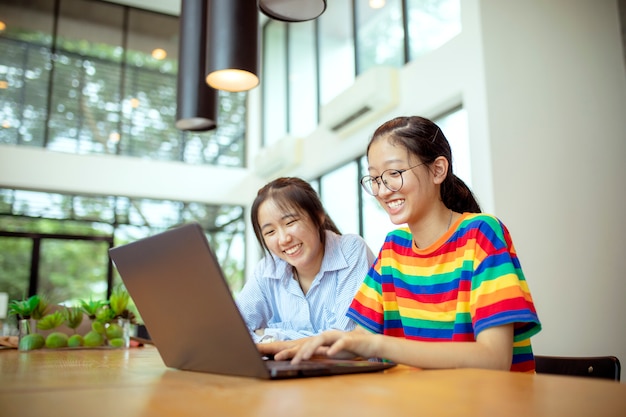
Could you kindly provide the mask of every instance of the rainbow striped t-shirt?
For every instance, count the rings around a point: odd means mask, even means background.
[[[490,327],[514,323],[513,359],[511,371],[534,372],[535,368],[530,337],[539,332],[541,327],[530,293],[508,230],[496,217],[486,214],[466,213],[436,242],[426,249],[415,249],[409,228],[400,228],[389,233],[377,258],[356,295],[347,314],[356,323],[375,333],[423,341],[474,341],[481,331]]]

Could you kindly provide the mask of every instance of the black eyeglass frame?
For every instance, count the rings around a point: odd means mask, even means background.
[[[360,183],[365,192],[370,195],[375,197],[379,194],[381,182],[387,189],[393,192],[399,191],[403,186],[403,178],[402,174],[405,172],[426,164],[426,161],[416,165],[405,169],[388,169],[384,171],[378,176],[365,175],[360,179]],[[387,173],[391,173],[399,175],[400,179],[400,186],[396,189],[391,188],[384,179],[384,178]],[[369,180],[370,185],[374,182],[378,185],[378,190],[374,193],[372,186],[368,186],[363,182]]]

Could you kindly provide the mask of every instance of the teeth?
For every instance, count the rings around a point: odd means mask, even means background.
[[[301,244],[298,245],[285,250],[284,252],[288,255],[292,255],[294,253],[301,247]]]
[[[392,201],[387,203],[387,204],[390,208],[394,209],[400,207],[404,202],[404,200],[396,200]]]

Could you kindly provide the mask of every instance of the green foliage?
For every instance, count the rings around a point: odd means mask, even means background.
[[[96,320],[94,322],[93,320],[91,327],[92,327],[92,331],[99,333],[99,334],[104,335],[106,331],[104,323],[100,321]]]
[[[122,338],[123,334],[123,330],[121,326],[116,323],[111,323],[106,327],[105,332],[106,337],[110,340],[115,339]]]
[[[45,339],[42,334],[36,333],[32,333],[21,338],[18,345],[18,349],[21,351],[26,351],[38,349],[44,347],[45,343]]]
[[[124,341],[121,337],[119,338],[113,338],[109,339],[109,344],[113,347],[115,347],[120,348],[124,346]]]
[[[94,330],[90,330],[83,338],[83,342],[84,346],[91,347],[95,347],[102,346],[104,343],[104,335]]]
[[[83,346],[84,343],[83,336],[79,334],[72,334],[68,339],[68,347],[78,347]]]
[[[68,340],[69,338],[67,334],[60,332],[53,332],[48,335],[45,340],[45,346],[48,348],[57,348],[66,347],[68,344]]]
[[[76,330],[82,322],[83,318],[83,310],[79,307],[67,307],[63,310],[63,314],[65,318],[66,324],[69,328]]]
[[[30,319],[37,308],[41,299],[39,295],[34,295],[25,300],[13,300],[9,303],[8,310],[9,314],[18,316],[19,319]]]
[[[82,310],[91,320],[95,320],[99,310],[106,305],[106,300],[95,300],[91,299],[88,301],[84,300],[80,300],[80,306]]]
[[[130,298],[130,296],[126,289],[121,285],[117,285],[113,290],[109,299],[109,304],[112,311],[113,311],[114,317],[123,317],[127,310]]]
[[[32,310],[31,318],[35,320],[39,320],[41,319],[47,314],[49,303],[48,297],[44,295],[39,295],[39,301],[33,311]]]
[[[115,318],[115,315],[111,308],[110,308],[108,304],[105,304],[105,305],[98,309],[96,313],[96,318],[95,320],[102,323],[107,323],[111,321]]]
[[[62,311],[56,311],[46,315],[39,319],[37,323],[37,328],[41,330],[49,330],[57,328],[65,322],[65,316]]]

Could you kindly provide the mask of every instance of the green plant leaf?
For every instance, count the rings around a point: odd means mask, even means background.
[[[82,322],[83,318],[83,310],[79,307],[66,307],[63,312],[67,326],[72,329],[76,330]]]
[[[107,302],[103,300],[94,300],[90,299],[89,301],[81,300],[80,302],[80,306],[84,313],[92,320],[96,319],[97,311],[104,306]]]
[[[115,316],[115,315],[111,308],[106,304],[105,305],[99,308],[96,313],[96,320],[101,322],[103,323],[107,323],[111,321]]]
[[[130,298],[130,296],[126,289],[122,286],[118,284],[113,290],[109,299],[109,305],[113,312],[115,317],[121,317],[127,309]]]
[[[65,322],[65,315],[60,311],[56,311],[53,313],[47,314],[37,321],[37,328],[41,330],[50,330],[55,328],[59,326]]]
[[[40,298],[38,295],[34,295],[24,300],[12,300],[9,304],[8,309],[9,315],[17,315],[21,319],[30,319],[33,315],[33,313],[37,308],[40,302]]]
[[[49,303],[48,299],[45,295],[37,296],[38,300],[32,311],[31,317],[35,320],[39,320],[43,318],[47,314]]]

